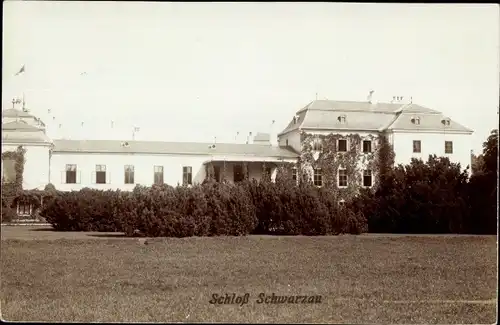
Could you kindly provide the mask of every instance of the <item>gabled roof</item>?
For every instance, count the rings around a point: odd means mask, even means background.
[[[97,153],[132,153],[155,154],[177,154],[200,155],[236,155],[260,157],[271,157],[296,158],[299,156],[291,150],[284,147],[264,146],[256,144],[242,144],[220,143],[215,144],[215,148],[211,148],[212,143],[172,142],[148,141],[130,141],[108,140],[54,140],[54,152],[74,152]],[[128,143],[128,146],[123,146],[124,143]]]
[[[381,131],[388,128],[394,130],[417,130],[439,131],[443,130],[444,124],[440,122],[444,118],[441,112],[417,104],[409,103],[378,103],[347,101],[319,100],[315,100],[304,107],[297,112],[288,125],[279,135],[300,129],[316,129],[346,131],[350,130],[377,131]],[[453,121],[444,130],[463,132],[471,132],[473,131]],[[420,125],[411,124],[411,116],[423,116]],[[341,115],[345,115],[345,123],[341,123],[339,119]],[[407,118],[402,116],[410,116]]]
[[[2,117],[23,117],[27,118],[29,117],[34,118],[34,116],[26,112],[17,109],[11,108],[12,109],[7,109],[2,111]]]

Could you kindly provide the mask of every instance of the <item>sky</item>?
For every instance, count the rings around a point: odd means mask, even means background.
[[[473,149],[479,152],[490,131],[498,125],[499,83],[499,6],[491,4],[385,4],[313,3],[214,3],[4,1],[3,6],[3,38],[2,109],[12,108],[12,98],[24,95],[30,112],[45,121],[52,136],[76,139],[132,139],[133,127],[141,128],[135,135],[135,140],[243,142],[249,132],[269,132],[273,119],[279,132],[285,127],[297,111],[316,98],[321,99],[365,101],[370,90],[374,90],[374,100],[388,102],[395,96],[412,97],[414,103],[438,110],[460,123],[474,130]],[[14,76],[24,64],[26,72]]]

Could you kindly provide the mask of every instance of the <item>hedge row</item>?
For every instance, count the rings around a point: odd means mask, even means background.
[[[71,231],[115,231],[124,232],[130,236],[138,233],[148,236],[184,237],[191,236],[244,235],[254,233],[268,233],[316,235],[348,233],[359,233],[367,231],[367,221],[362,214],[355,214],[347,208],[340,210],[336,198],[325,190],[321,190],[309,185],[286,187],[269,182],[251,182],[247,181],[236,185],[212,182],[187,188],[183,187],[158,186],[148,187],[138,186],[131,192],[85,189],[78,192],[61,192],[43,206],[42,215],[56,230]]]
[[[362,191],[343,206],[339,206],[339,191],[302,184],[296,186],[288,180],[278,181],[274,183],[267,181],[232,184],[209,182],[191,187],[154,186],[150,187],[137,186],[133,192],[105,191],[86,189],[76,192],[58,192],[49,200],[45,200],[41,215],[58,230],[77,231],[113,231],[124,232],[130,236],[138,233],[148,236],[165,236],[174,237],[260,234],[271,233],[287,235],[320,235],[371,232],[400,233],[464,233],[495,234],[497,228],[496,175],[491,172],[479,173],[470,179],[458,164],[451,163],[448,159],[431,156],[428,161],[414,160],[408,165],[401,165],[388,169],[376,188]]]

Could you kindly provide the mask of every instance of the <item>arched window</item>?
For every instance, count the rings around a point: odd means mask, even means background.
[[[451,122],[450,119],[446,118],[442,120],[441,119],[441,123],[445,126],[450,126]]]
[[[346,122],[346,115],[341,115],[338,117],[338,121],[342,124],[345,124]]]

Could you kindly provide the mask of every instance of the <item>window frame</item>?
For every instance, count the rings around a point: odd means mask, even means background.
[[[65,169],[65,184],[77,184],[77,173],[78,169],[77,164],[66,164]],[[73,180],[74,177],[74,182]]]
[[[292,175],[291,173],[292,179],[293,181],[297,182],[298,180],[298,169],[295,167],[293,167],[292,170]]]
[[[349,179],[347,172],[347,169],[343,168],[339,168],[338,171],[337,180],[337,184],[339,188],[344,188],[348,187],[349,182],[348,178]],[[345,177],[345,184],[347,185],[341,185],[341,177]],[[345,172],[345,175],[341,175],[341,172]]]
[[[421,140],[413,140],[413,151],[411,152],[416,153],[421,153],[422,151],[422,149]],[[415,149],[417,149],[416,146],[418,143],[418,151]]]
[[[346,139],[338,139],[337,142],[337,152],[347,152],[348,150],[348,140]],[[345,150],[340,150],[340,143],[341,141],[345,141]]]
[[[315,151],[319,152],[323,151],[323,143],[321,139],[317,137],[316,136],[313,140],[312,145],[312,150]]]
[[[445,141],[445,154],[453,154],[453,141]],[[450,145],[449,147],[447,146]],[[451,150],[448,150],[449,149]]]
[[[362,152],[365,153],[369,153],[373,152],[372,145],[372,140],[363,140],[362,145]],[[369,145],[369,150],[367,151],[365,151],[365,143],[368,143]]]
[[[124,184],[131,185],[131,184],[135,184],[135,166],[133,165],[124,165]]]
[[[216,165],[214,167],[214,178],[216,182],[220,182],[221,176],[220,178],[221,174],[221,167]]]
[[[164,183],[164,166],[162,165],[154,165],[153,167],[154,171],[153,184],[158,185],[163,185]],[[161,168],[161,172],[160,170]]]
[[[362,172],[362,182],[363,187],[364,187],[368,188],[373,186],[373,171],[370,169],[364,169]],[[368,176],[370,180],[370,185],[366,185],[365,182],[365,180]],[[366,172],[370,172],[369,175],[366,175]]]
[[[313,184],[318,187],[322,187],[323,185],[323,177],[322,168],[313,168]]]
[[[182,184],[185,185],[192,185],[192,166],[182,166]]]
[[[106,165],[100,164],[96,164],[95,167],[95,184],[106,184],[107,176],[107,170]],[[99,175],[103,175],[104,178],[103,182],[98,181],[100,180],[100,179]]]

